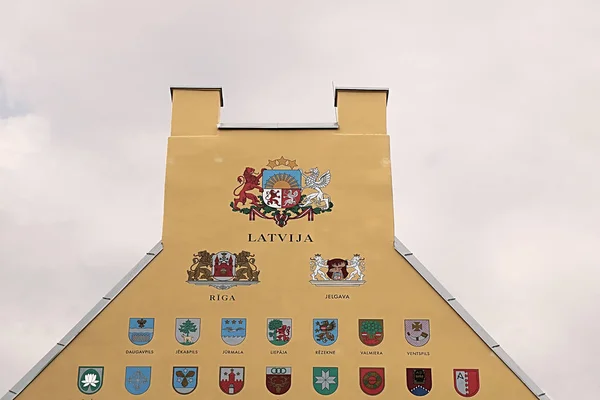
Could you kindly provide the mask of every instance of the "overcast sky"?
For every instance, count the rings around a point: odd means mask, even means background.
[[[595,343],[600,335],[599,295],[600,193],[600,1],[592,0],[306,1],[180,1],[132,0],[126,1],[0,0],[0,316],[0,396],[11,387],[160,239],[166,147],[170,121],[169,86],[223,85],[225,104],[221,122],[334,122],[332,85],[389,87],[388,128],[392,143],[396,234],[552,399],[597,399],[600,349]]]

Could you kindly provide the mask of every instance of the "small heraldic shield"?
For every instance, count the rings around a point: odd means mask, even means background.
[[[246,318],[222,318],[221,327],[221,337],[224,342],[230,346],[234,346],[239,344],[243,342],[246,337]]]
[[[200,332],[201,318],[177,318],[175,324],[175,335],[176,339],[181,345],[188,346],[193,344],[197,342],[200,336]]]
[[[139,395],[144,393],[148,390],[150,386],[151,376],[151,366],[127,366],[125,374],[125,386],[128,392],[134,395]]]
[[[188,394],[194,391],[197,386],[198,367],[191,367],[187,366],[185,367],[173,367],[173,388],[177,393],[182,394]]]
[[[292,336],[292,319],[288,318],[272,318],[267,320],[267,338],[273,345],[280,346],[287,344],[291,340]]]
[[[382,392],[385,386],[385,379],[384,368],[366,367],[359,367],[360,377],[360,386],[363,392],[369,395],[376,395]]]
[[[429,342],[430,338],[430,325],[429,320],[424,320],[408,319],[404,321],[405,327],[405,331],[406,339],[411,346],[419,347],[423,346]]]
[[[98,367],[80,366],[78,370],[78,387],[81,392],[85,394],[95,394],[101,389],[103,382],[104,367]]]
[[[368,346],[376,346],[380,344],[383,340],[384,336],[383,323],[383,319],[359,319],[359,335],[360,341],[364,344]]]
[[[291,374],[292,372],[291,367],[282,367],[275,366],[271,367],[266,367],[266,387],[272,394],[279,395],[285,394],[289,390],[291,386]]]
[[[313,337],[316,343],[323,346],[329,346],[336,342],[338,337],[338,319],[313,319]]]
[[[245,371],[245,367],[220,367],[219,385],[222,391],[227,394],[231,395],[239,393],[244,387]]]
[[[313,367],[313,386],[316,392],[322,395],[329,395],[333,393],[337,390],[339,384],[338,369],[337,367]]]
[[[480,386],[479,373],[479,369],[454,369],[454,385],[455,389],[461,396],[466,397],[472,397],[478,393]]]
[[[154,318],[129,318],[129,338],[132,343],[136,345],[143,345],[147,344],[152,340],[154,331]]]
[[[427,368],[407,368],[407,388],[413,395],[418,396],[425,396],[431,391],[432,387],[432,380],[431,369]]]

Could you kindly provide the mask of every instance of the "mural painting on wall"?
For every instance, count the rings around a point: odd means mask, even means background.
[[[172,384],[175,391],[180,394],[188,394],[194,391],[197,386],[198,367],[188,367],[173,367],[173,380]]]
[[[291,340],[292,336],[292,320],[289,318],[268,318],[267,321],[267,337],[270,343],[277,346],[282,346],[286,344]]]
[[[358,286],[367,282],[364,279],[364,272],[366,268],[365,259],[360,256],[360,254],[356,254],[350,259],[335,258],[326,260],[320,254],[316,254],[310,259],[311,277],[310,283],[316,286]]]
[[[221,325],[221,337],[223,341],[227,344],[231,346],[235,346],[241,343],[245,340],[246,336],[246,318],[222,318]]]
[[[254,255],[247,251],[242,251],[236,254],[226,251],[221,251],[217,253],[210,253],[205,250],[200,251],[200,252],[193,254],[192,264],[187,271],[187,283],[214,287],[221,290],[225,290],[237,286],[247,286],[259,283],[258,277],[260,272],[256,267]]]
[[[432,387],[432,377],[430,368],[406,368],[407,382],[407,388],[413,395],[418,396],[425,396],[431,391]]]
[[[311,168],[306,171],[299,169],[296,160],[290,160],[283,157],[275,160],[270,160],[258,173],[254,167],[246,167],[242,175],[237,178],[239,185],[233,192],[234,198],[230,205],[232,211],[248,215],[250,220],[254,221],[257,217],[272,220],[280,227],[286,226],[289,221],[307,217],[309,221],[313,221],[315,215],[332,211],[333,205],[329,195],[322,191],[331,182],[331,174],[329,170],[321,174],[317,167]]]
[[[266,367],[266,387],[272,394],[279,395],[285,394],[289,390],[291,386],[291,367],[284,367],[275,366],[271,367]]]
[[[129,330],[128,335],[131,342],[136,345],[143,345],[147,344],[152,340],[154,333],[154,318],[129,318]]]
[[[380,394],[383,390],[385,386],[385,373],[384,368],[360,367],[359,370],[360,382],[360,386],[363,392],[369,395],[375,395]]]
[[[313,386],[316,392],[322,395],[328,395],[333,393],[337,390],[339,383],[338,367],[313,367]]]
[[[454,386],[457,393],[464,397],[472,397],[476,395],[479,391],[480,386],[479,371],[478,369],[454,369]]]
[[[404,321],[405,325],[405,329],[406,339],[411,346],[419,347],[423,346],[429,342],[430,338],[430,325],[429,320],[424,320],[408,319]]]
[[[200,337],[200,330],[201,318],[177,318],[175,325],[175,335],[176,339],[181,345],[188,346],[193,344],[197,342]]]
[[[80,366],[78,370],[78,387],[80,391],[84,394],[89,395],[97,393],[101,388],[103,383],[104,373],[104,367],[100,367]]]
[[[151,366],[127,366],[125,374],[125,384],[126,390],[130,393],[134,395],[139,395],[145,393],[149,389],[151,380]]]
[[[377,346],[383,341],[384,337],[383,319],[359,319],[359,335],[360,341],[364,344],[368,346]]]
[[[338,319],[313,319],[313,337],[316,343],[323,346],[329,346],[336,342],[338,337]]]
[[[220,367],[220,374],[219,385],[222,391],[226,394],[231,395],[239,393],[244,387],[245,371],[245,367]]]

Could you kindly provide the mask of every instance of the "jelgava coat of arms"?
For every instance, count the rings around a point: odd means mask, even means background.
[[[364,277],[365,261],[359,254],[355,254],[352,258],[348,259],[339,258],[325,259],[319,254],[315,254],[313,258],[310,259],[311,277],[310,283],[316,286],[359,286],[365,283]]]
[[[213,253],[203,250],[193,255],[192,264],[187,271],[188,278],[187,283],[198,285],[211,286],[221,290],[225,290],[235,286],[249,286],[259,283],[258,277],[260,272],[256,267],[254,255],[247,251],[242,251],[236,254],[226,251],[221,251],[217,253]]]
[[[275,160],[269,160],[266,166],[258,172],[252,167],[246,167],[242,175],[237,178],[239,185],[233,192],[234,198],[230,205],[233,211],[248,215],[250,220],[254,221],[256,217],[272,220],[280,227],[286,226],[288,221],[307,217],[309,221],[313,221],[315,215],[331,211],[333,207],[330,197],[322,191],[331,182],[331,174],[329,170],[321,174],[318,168],[314,167],[306,171],[299,169],[295,160],[290,160],[282,157]]]

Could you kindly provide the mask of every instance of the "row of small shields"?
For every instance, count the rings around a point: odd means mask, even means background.
[[[146,393],[151,386],[152,366],[127,366],[125,372],[125,387],[128,392],[134,395],[140,395]],[[266,368],[265,377],[266,387],[272,394],[281,395],[289,391],[292,383],[292,367],[270,366]],[[322,395],[328,395],[334,393],[340,384],[338,367],[313,367],[313,387],[316,392]],[[243,389],[245,380],[245,367],[233,366],[219,367],[219,386],[222,392],[229,395],[237,394]],[[359,384],[363,392],[369,395],[378,395],[385,389],[385,368],[375,367],[359,367]],[[406,368],[406,382],[407,388],[414,396],[426,396],[432,389],[432,373],[430,368]],[[464,397],[471,397],[478,393],[480,388],[479,369],[454,369],[454,387],[457,393]],[[102,388],[104,379],[104,367],[97,367],[81,366],[78,373],[78,387],[81,392],[87,395],[95,394]],[[187,366],[173,367],[172,387],[178,394],[188,394],[196,390],[198,377],[198,367]]]
[[[221,339],[230,346],[236,346],[245,340],[247,332],[247,318],[221,318]],[[292,318],[268,318],[267,323],[267,338],[273,345],[282,346],[290,342],[292,335]],[[338,319],[333,318],[329,319],[313,319],[313,338],[318,345],[329,346],[335,343],[339,336]],[[191,346],[200,339],[201,318],[176,318],[176,331],[175,336],[177,341],[184,346]],[[359,319],[359,337],[361,342],[368,346],[377,346],[384,340],[384,328],[382,319]],[[129,337],[131,342],[137,345],[144,345],[149,343],[154,335],[154,318],[130,318]],[[430,338],[430,329],[429,320],[405,320],[405,326],[406,340],[415,347],[420,347],[426,344]]]

